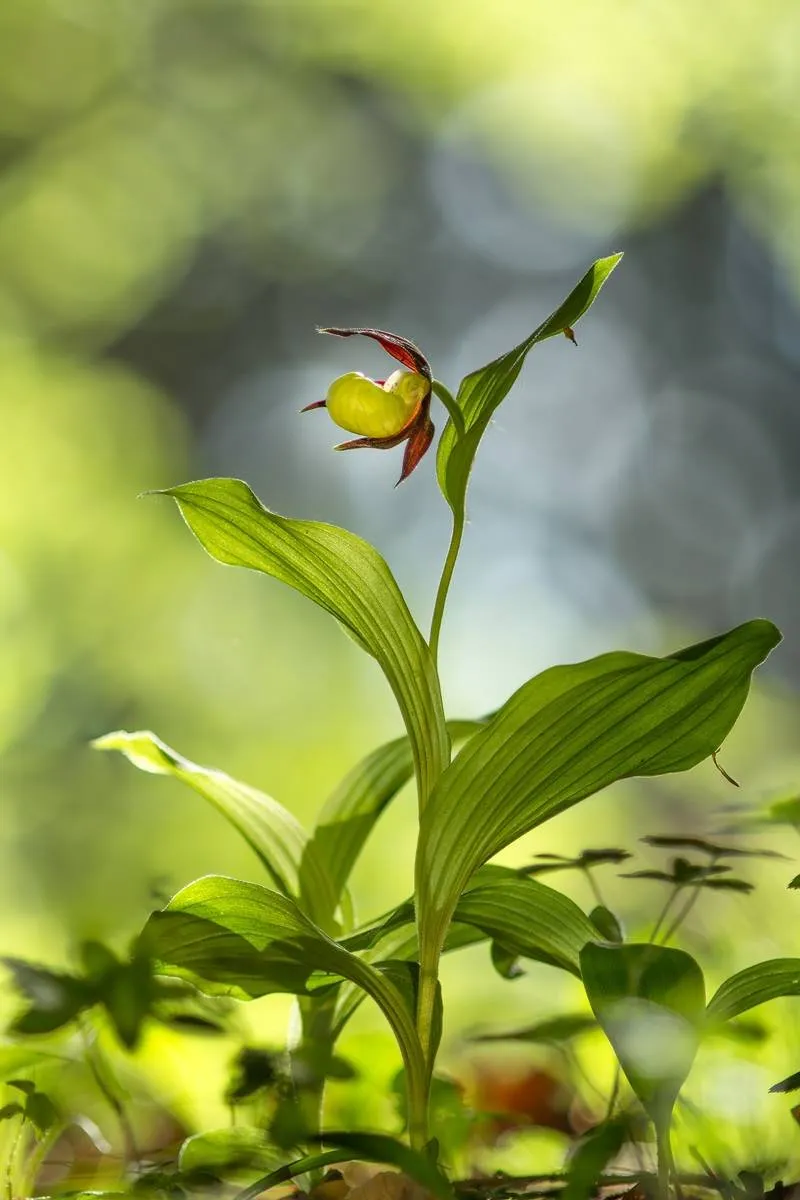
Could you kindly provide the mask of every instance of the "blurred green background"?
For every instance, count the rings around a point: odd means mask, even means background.
[[[378,671],[322,614],[278,585],[216,566],[200,552],[169,503],[136,495],[197,476],[240,475],[277,511],[345,524],[378,544],[426,624],[448,530],[430,459],[396,492],[397,454],[331,455],[335,431],[321,415],[298,416],[344,370],[386,373],[377,348],[317,338],[315,324],[377,324],[416,339],[447,383],[513,344],[547,314],[596,256],[625,248],[626,260],[579,332],[579,351],[560,339],[539,347],[478,456],[467,536],[441,649],[449,713],[485,713],[539,668],[622,646],[656,653],[755,615],[772,617],[787,635],[722,758],[749,805],[800,782],[796,694],[800,681],[800,403],[800,8],[794,0],[575,0],[562,7],[531,0],[379,0],[5,0],[0,11],[0,726],[2,951],[64,962],[79,935],[125,940],[162,896],[208,870],[259,878],[258,864],[198,798],[87,747],[109,728],[151,728],[182,753],[254,783],[309,820],[345,769],[400,725]],[[708,830],[732,791],[708,764],[684,779],[621,787],[567,815],[508,854],[507,861],[605,843],[632,847],[644,832]],[[759,957],[800,952],[787,866],[749,869],[757,894],[715,898],[690,930],[716,978]],[[483,1021],[531,1019],[576,998],[571,984],[543,967],[510,988],[489,972],[484,949],[447,965],[448,1055],[458,1057],[458,1032]],[[793,1135],[787,1103],[762,1095],[781,1073],[799,1022],[790,1002],[769,1013],[787,1039],[751,1065],[744,1050],[705,1075],[703,1104],[720,1113],[755,1070],[752,1105],[723,1115],[765,1152],[765,1130]],[[387,815],[357,872],[361,914],[375,914],[410,890],[414,803],[406,796]],[[158,1041],[141,1066],[192,1119],[207,1120],[218,1085],[210,1064],[200,1098],[181,1050]],[[351,1040],[375,1066],[372,1105],[392,1064],[378,1020],[365,1013]],[[617,881],[609,892],[636,929],[657,902],[654,885]],[[254,1005],[254,1028],[273,1032],[289,1011],[282,998]]]

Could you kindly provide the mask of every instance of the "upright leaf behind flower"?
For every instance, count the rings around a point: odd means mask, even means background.
[[[322,809],[304,855],[300,875],[301,896],[304,891],[307,869],[312,880],[320,868],[331,882],[337,902],[366,840],[384,809],[413,775],[413,756],[408,738],[402,737],[379,747],[354,767],[332,793]],[[453,720],[447,723],[448,734],[453,742],[468,738],[481,729],[486,721]]]
[[[244,482],[233,479],[207,479],[162,491],[175,499],[189,527],[209,554],[222,563],[258,570],[289,585],[332,614],[380,664],[398,702],[411,743],[421,802],[423,806],[434,782],[449,759],[449,746],[437,673],[427,646],[414,622],[398,586],[385,561],[370,544],[350,532],[330,525],[282,517],[267,510]]]
[[[416,882],[422,962],[432,966],[461,892],[474,870],[505,846],[554,815],[619,779],[668,773],[688,769],[712,754],[730,731],[744,703],[752,672],[781,638],[772,624],[758,619],[711,640],[659,659],[621,652],[545,671],[518,690],[482,731],[471,740],[440,779],[422,816],[416,864]]]
[[[173,777],[183,782],[207,800],[230,821],[252,847],[280,890],[296,899],[303,893],[306,909],[315,920],[327,928],[338,903],[340,892],[335,889],[321,862],[314,856],[303,858],[310,837],[294,816],[269,796],[215,769],[201,766],[184,757],[148,731],[129,732],[115,731],[95,740],[94,747],[103,750],[118,750],[141,770]]]
[[[442,493],[457,517],[463,517],[469,476],[478,446],[495,410],[505,398],[519,375],[528,353],[539,342],[570,330],[591,305],[608,277],[623,257],[619,253],[596,261],[562,304],[526,339],[513,349],[487,365],[473,372],[462,381],[456,400],[464,416],[465,433],[459,437],[452,421],[448,421],[440,440],[437,458],[437,473]]]

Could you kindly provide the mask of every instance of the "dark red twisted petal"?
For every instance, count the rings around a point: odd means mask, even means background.
[[[340,337],[365,336],[377,341],[386,352],[408,369],[412,370],[430,380],[433,376],[427,359],[415,344],[409,340],[391,332],[365,327],[349,328],[327,327],[318,327],[318,332]]]
[[[411,474],[429,448],[434,435],[435,429],[426,409],[409,437],[405,449],[401,474],[395,486],[397,486]]]
[[[389,437],[363,437],[347,441],[337,445],[333,448],[338,451],[360,448],[387,449],[393,448],[409,438],[408,429],[399,434]]]

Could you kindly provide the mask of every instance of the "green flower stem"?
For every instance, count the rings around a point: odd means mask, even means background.
[[[664,1122],[660,1121],[655,1122],[657,1153],[657,1174],[658,1188],[657,1193],[660,1200],[669,1200],[669,1186],[673,1168],[673,1164],[670,1140],[670,1113]]]
[[[439,399],[445,407],[454,426],[458,437],[464,436],[466,431],[463,414],[451,392],[441,381],[434,379],[431,382],[431,390]]]
[[[431,652],[435,665],[438,657],[438,647],[442,621],[446,602],[463,535],[465,521],[464,512],[454,514],[452,533],[434,605],[429,642]]]
[[[353,972],[351,979],[376,1001],[389,1022],[401,1053],[405,1070],[409,1110],[409,1136],[412,1148],[421,1149],[427,1141],[428,1098],[430,1072],[428,1066],[428,1058],[425,1047],[421,1044],[413,1018],[399,992],[380,971],[369,964],[354,957],[354,964],[358,964],[358,970]]]
[[[435,959],[426,961],[427,955],[423,954],[420,964],[420,987],[416,1010],[416,1033],[419,1038],[427,1070],[426,1080],[429,1084],[433,1070],[434,1047],[433,1042],[433,1021],[439,985],[439,954]],[[426,1125],[427,1123],[427,1096],[426,1098]]]
[[[423,951],[421,955],[416,1029],[426,1069],[423,1088],[415,1088],[410,1078],[408,1086],[409,1120],[409,1135],[411,1146],[416,1149],[422,1149],[428,1141],[428,1119],[430,1084],[434,1061],[433,1029],[437,998],[439,950],[432,957]],[[434,663],[436,666],[441,627],[447,598],[464,532],[465,516],[463,509],[454,515],[451,537],[436,596],[430,631],[429,644]],[[431,384],[432,390],[446,408],[458,437],[463,437],[466,431],[463,414],[451,392],[443,383],[434,379]]]
[[[305,1080],[303,1086],[303,1104],[309,1129],[316,1133],[322,1131],[324,1097],[326,1082],[326,1072],[333,1054],[334,1040],[332,1033],[334,1006],[332,996],[317,997],[297,997],[302,1034],[298,1050],[289,1054],[290,1067],[293,1078],[295,1073],[294,1055],[310,1050],[317,1071],[311,1081]],[[299,1088],[294,1094],[297,1100]]]
[[[465,520],[463,505],[461,511],[454,514],[453,526],[450,543],[444,565],[434,606],[429,643],[434,662],[437,663],[439,637],[447,597],[463,535]],[[463,414],[457,402],[450,391],[441,381],[434,379],[431,384],[433,393],[441,400],[449,415],[458,438],[465,436],[466,431]]]
[[[430,1083],[427,1075],[422,1086],[415,1086],[410,1078],[407,1086],[408,1120],[408,1133],[410,1147],[415,1150],[423,1151],[429,1140],[428,1128]]]

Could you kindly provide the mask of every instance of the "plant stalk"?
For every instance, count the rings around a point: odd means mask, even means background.
[[[429,640],[430,649],[435,665],[438,658],[438,645],[445,606],[464,531],[465,517],[463,512],[454,514],[451,537],[435,601]]]
[[[666,946],[671,939],[686,919],[697,902],[700,896],[701,888],[696,885],[692,890],[691,894],[684,905],[679,911],[672,922],[663,934],[661,938],[660,944]]]
[[[671,909],[681,890],[681,885],[675,885],[671,891],[661,911],[658,916],[649,938],[649,943],[655,943],[657,937]]]
[[[429,1110],[430,1088],[436,1049],[434,1045],[434,1025],[438,992],[438,969],[440,950],[431,955],[424,950],[422,937],[420,937],[420,965],[417,1003],[416,1030],[424,1065],[423,1079],[418,1082],[408,1078],[409,1139],[412,1148],[422,1151],[429,1140]],[[438,648],[445,607],[464,532],[465,512],[462,504],[459,512],[454,511],[451,536],[436,595],[430,628],[429,645],[434,666],[438,668]],[[466,429],[463,413],[449,389],[435,378],[431,383],[432,390],[446,408],[458,439],[465,437]]]
[[[435,379],[431,380],[431,390],[440,400],[446,409],[456,431],[457,437],[462,437],[466,433],[463,413],[457,402],[450,391],[441,381]]]
[[[289,1064],[295,1090],[295,1100],[300,1104],[309,1130],[314,1133],[321,1133],[323,1126],[323,1112],[326,1075],[333,1053],[333,1038],[331,1033],[334,1009],[334,1003],[331,997],[312,997],[297,997],[302,1032],[300,1042],[289,1054]],[[312,1065],[312,1079],[304,1079],[302,1086],[298,1088],[296,1079],[297,1057],[302,1060],[304,1052],[309,1053]],[[325,1147],[320,1143],[321,1151]]]
[[[669,1200],[669,1194],[670,1180],[673,1166],[670,1139],[670,1122],[669,1118],[664,1122],[656,1121],[657,1167],[658,1200]]]
[[[438,986],[438,954],[434,961],[421,961],[420,966],[417,1007],[417,1032],[425,1065],[424,1086],[415,1097],[412,1093],[411,1082],[409,1080],[409,1137],[412,1148],[421,1150],[429,1140],[428,1129],[430,1081],[433,1071],[435,1048],[433,1044],[434,1023]]]

